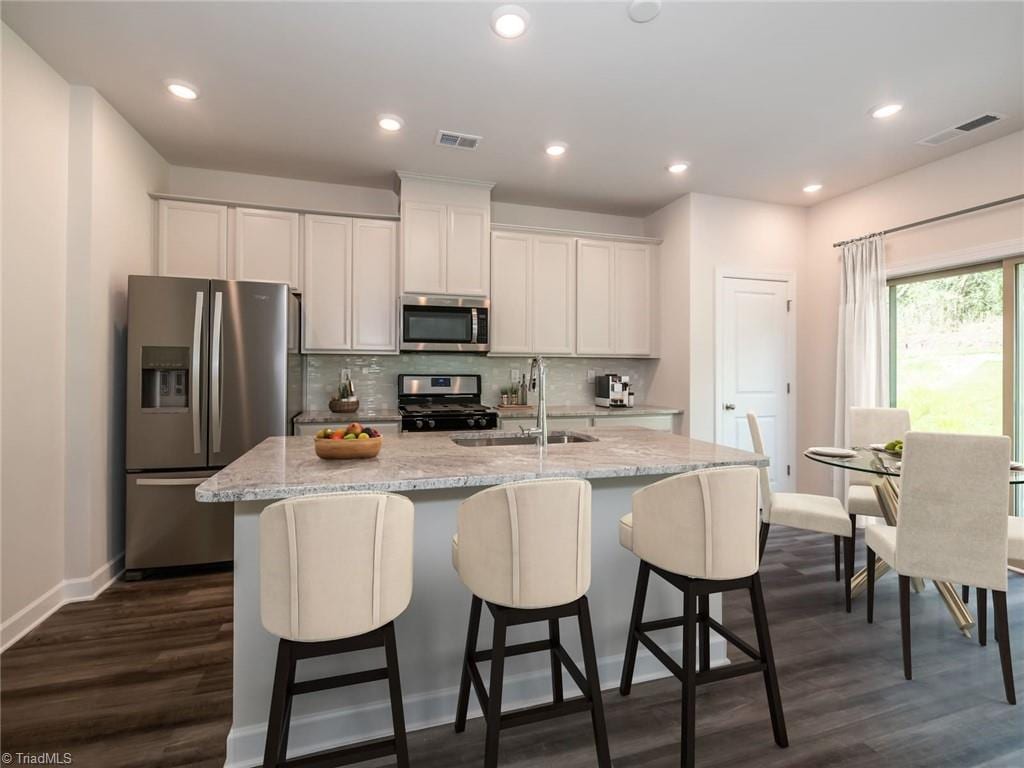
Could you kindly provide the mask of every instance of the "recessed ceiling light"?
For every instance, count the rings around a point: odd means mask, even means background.
[[[194,86],[188,83],[178,80],[170,80],[166,82],[167,90],[173,95],[184,100],[196,100],[199,95],[198,89]]]
[[[823,185],[819,183],[812,183],[802,188],[805,193],[815,193],[819,191],[823,188]]]
[[[681,162],[679,163],[675,163],[668,166],[668,171],[674,174],[678,174],[682,173],[687,170],[689,163]]]
[[[530,17],[527,11],[518,5],[503,5],[496,9],[492,15],[491,22],[493,31],[502,38],[511,39],[521,36],[527,29]]]
[[[876,108],[871,111],[871,116],[876,119],[882,119],[890,117],[898,113],[903,109],[903,105],[894,103],[881,106]]]
[[[632,0],[629,6],[628,13],[631,20],[637,23],[645,23],[654,19],[660,12],[662,4],[661,0]]]
[[[378,116],[378,123],[379,127],[388,132],[395,132],[400,130],[404,126],[404,121],[396,115],[388,114],[383,114]]]
[[[552,142],[547,146],[545,150],[548,155],[554,157],[559,157],[565,154],[568,146],[565,142]]]

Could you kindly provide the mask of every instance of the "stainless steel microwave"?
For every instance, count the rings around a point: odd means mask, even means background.
[[[400,307],[401,351],[487,352],[489,348],[489,300],[478,297],[434,296],[406,295],[401,296]]]

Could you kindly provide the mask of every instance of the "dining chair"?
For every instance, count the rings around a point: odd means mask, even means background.
[[[869,623],[873,621],[876,553],[898,573],[903,663],[905,679],[912,679],[910,603],[910,579],[915,577],[975,586],[978,591],[979,629],[983,633],[988,590],[992,592],[1005,695],[1010,705],[1015,703],[1006,602],[1008,549],[1008,520],[1010,438],[1003,436],[984,436],[908,432],[905,438],[902,462],[900,508],[896,526],[871,526],[866,529],[867,559],[867,611]]]
[[[845,608],[848,613],[852,610],[851,580],[854,568],[854,536],[856,529],[852,516],[848,515],[841,501],[835,497],[801,493],[777,493],[772,491],[767,467],[760,467],[759,471],[761,491],[761,516],[759,556],[763,558],[771,525],[779,525],[832,535],[843,539],[844,553]],[[753,412],[746,414],[755,453],[766,455],[758,418]]]
[[[896,439],[902,440],[911,427],[910,413],[907,409],[851,407],[849,413],[851,446],[864,448],[873,444],[884,444]],[[883,513],[874,490],[875,477],[859,472],[847,472],[847,511],[856,524],[857,516],[881,518]],[[837,582],[840,577],[840,537],[834,537],[835,577]]]

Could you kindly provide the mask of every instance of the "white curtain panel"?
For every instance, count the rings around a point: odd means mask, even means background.
[[[884,244],[881,235],[844,245],[842,253],[837,350],[835,446],[850,446],[849,412],[851,407],[889,407],[889,312],[884,250]],[[834,494],[845,500],[846,480],[841,470],[834,473]]]

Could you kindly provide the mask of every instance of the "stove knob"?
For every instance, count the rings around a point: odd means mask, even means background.
[[[433,429],[435,426],[435,420],[432,419],[428,419],[427,424],[429,428]]]
[[[474,417],[470,417],[466,419],[468,426],[473,427],[476,423],[476,419],[472,418]]]
[[[422,419],[416,419],[415,423],[415,427],[418,429],[422,429],[424,427],[424,423]]]
[[[484,417],[478,417],[476,420],[477,425],[481,427],[487,426],[486,425],[486,421]]]

